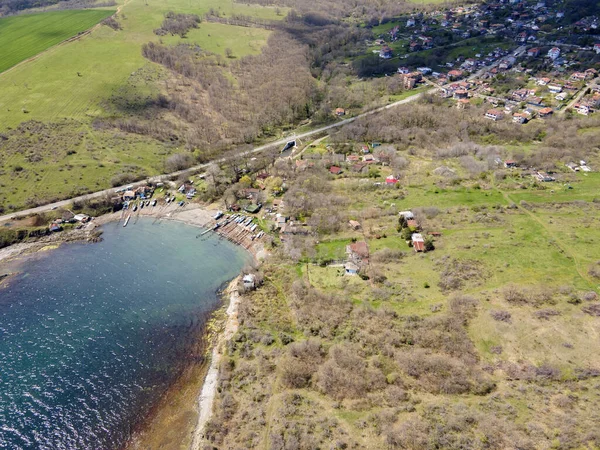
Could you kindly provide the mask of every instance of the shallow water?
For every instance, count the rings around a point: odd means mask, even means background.
[[[197,238],[199,229],[184,224],[141,219],[125,228],[117,223],[105,224],[102,242],[95,244],[69,244],[25,262],[19,275],[4,289],[0,290],[0,449],[116,449],[126,441],[132,430],[179,374],[182,366],[189,363],[191,350],[203,328],[203,320],[218,304],[216,289],[237,275],[248,258],[243,250],[213,236],[207,239]]]

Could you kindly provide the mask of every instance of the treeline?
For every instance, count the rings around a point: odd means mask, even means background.
[[[311,77],[305,48],[283,33],[275,33],[269,39],[268,44],[260,55],[250,56],[225,64],[221,57],[207,54],[196,46],[182,45],[171,47],[153,43],[143,46],[143,56],[168,68],[181,77],[168,86],[170,94],[166,107],[184,122],[176,130],[190,149],[212,147],[224,148],[234,144],[249,143],[259,137],[273,135],[275,126],[291,124],[311,116],[317,99],[315,80]]]
[[[40,8],[57,5],[57,9],[82,9],[94,7],[103,7],[116,5],[115,0],[109,0],[102,2],[97,2],[94,0],[0,0],[0,17],[8,15],[12,15],[33,8]]]
[[[539,167],[554,167],[556,161],[568,162],[574,160],[586,159],[597,151],[600,134],[596,129],[600,124],[600,118],[591,117],[583,120],[572,117],[568,114],[521,126],[516,126],[508,118],[502,121],[494,122],[484,117],[486,106],[460,110],[443,104],[442,100],[432,97],[426,97],[422,102],[412,103],[410,107],[387,110],[375,116],[368,116],[345,126],[331,138],[336,142],[361,142],[378,141],[393,144],[400,150],[435,158],[474,156],[481,160],[488,158],[481,150],[484,147],[514,144],[518,147],[528,143],[535,144],[533,151],[527,153],[519,150],[511,150],[512,156],[523,164]],[[507,153],[499,147],[495,149],[496,155]]]
[[[238,14],[232,14],[229,16],[222,15],[218,10],[211,8],[205,16],[206,21],[238,26],[247,27],[258,27],[271,30],[272,29],[278,28],[278,22],[266,19]]]
[[[178,35],[183,38],[184,38],[190,29],[197,28],[201,20],[199,16],[194,14],[182,14],[171,12],[166,13],[165,18],[160,28],[154,30],[154,34],[161,36],[169,34],[174,35]]]

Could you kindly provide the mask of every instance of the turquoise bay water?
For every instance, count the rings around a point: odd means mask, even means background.
[[[203,329],[204,318],[218,305],[216,290],[239,273],[248,257],[243,250],[213,236],[207,239],[199,238],[197,228],[174,222],[156,222],[141,219],[125,228],[116,222],[104,226],[103,242],[95,244],[69,244],[25,262],[20,275],[4,289],[0,289],[0,449],[117,449],[124,443],[134,428],[191,359],[190,350]]]

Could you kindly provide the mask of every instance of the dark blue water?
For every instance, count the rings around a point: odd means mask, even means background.
[[[4,289],[0,289],[0,449],[114,449],[122,445],[135,427],[190,361],[205,316],[218,305],[216,289],[239,273],[247,258],[243,251],[226,241],[196,238],[200,230],[182,224],[141,219],[125,228],[115,223],[104,226],[103,242],[95,244],[70,244],[26,262],[20,275]]]

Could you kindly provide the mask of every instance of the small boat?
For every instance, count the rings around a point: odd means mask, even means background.
[[[128,216],[125,221],[123,225],[123,227],[126,227],[127,226],[131,216]]]
[[[157,202],[157,201],[155,198],[152,202],[151,206],[154,207],[156,206]]]
[[[137,211],[138,206],[136,203],[133,208],[134,213],[136,211]]]

